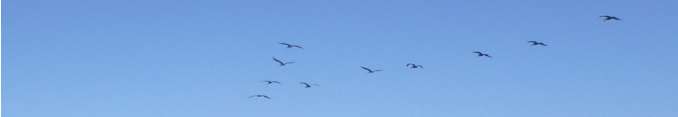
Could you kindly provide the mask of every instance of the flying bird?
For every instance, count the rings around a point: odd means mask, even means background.
[[[537,45],[548,46],[543,43],[534,41],[529,41],[527,42],[532,43],[532,46]]]
[[[372,70],[368,68],[361,66],[363,69],[368,70],[368,73],[372,73],[380,71],[383,71],[381,70]]]
[[[268,82],[268,84],[276,83],[281,84],[280,82],[276,81],[270,81],[267,80],[263,81],[260,82]]]
[[[312,86],[310,85],[320,86],[316,84],[310,84],[303,82],[299,83],[302,84],[306,85],[305,88],[309,88]]]
[[[269,99],[271,98],[265,95],[254,95],[247,98],[258,97],[263,97]]]
[[[420,68],[424,69],[423,66],[419,65],[416,65],[412,63],[409,63],[405,66],[409,66],[412,65],[411,69],[412,68],[417,68],[422,67]]]
[[[277,60],[277,59],[273,57],[273,61],[274,60],[279,63],[280,63],[280,66],[286,66],[284,65],[293,63],[295,62],[290,62],[284,63],[279,60]]]
[[[483,54],[483,53],[476,51],[472,53],[478,53],[478,56],[477,57],[485,56],[491,58],[493,58],[487,54]]]
[[[280,43],[278,44],[287,45],[287,47],[288,49],[293,47],[297,47],[298,48],[303,49],[303,48],[297,45],[293,45],[286,43]]]
[[[615,19],[613,20],[622,20],[616,17],[606,15],[604,16],[599,16],[602,17],[606,17],[604,21]]]

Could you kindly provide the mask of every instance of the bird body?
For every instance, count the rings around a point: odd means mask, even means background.
[[[281,66],[285,66],[286,64],[290,64],[295,62],[290,62],[284,63],[277,59],[273,57],[273,60],[281,64],[279,65]]]
[[[310,84],[303,82],[299,83],[302,84],[306,85],[305,88],[309,88],[313,85],[318,86],[320,85],[314,84]]]
[[[476,51],[472,53],[477,53],[478,54],[477,57],[485,56],[491,58],[493,58],[487,54],[484,54],[480,52]]]
[[[412,68],[420,68],[424,69],[422,65],[416,65],[412,63],[409,63],[405,66],[409,66],[412,65],[411,69]]]
[[[293,45],[286,43],[280,43],[278,44],[286,45],[288,49],[291,48],[296,47],[302,49],[303,49],[303,48],[297,45]]]
[[[532,46],[537,45],[548,46],[543,43],[534,41],[527,41],[533,44],[532,45]]]
[[[611,20],[622,20],[616,17],[606,15],[604,16],[599,16],[601,17],[605,17],[604,21]]]
[[[247,98],[258,97],[263,97],[269,99],[271,98],[265,95],[254,95]]]
[[[368,71],[368,73],[372,73],[380,71],[383,71],[381,70],[372,70],[368,68],[362,66],[360,67]]]

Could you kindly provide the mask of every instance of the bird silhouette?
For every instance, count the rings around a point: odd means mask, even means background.
[[[423,66],[419,65],[416,65],[412,63],[409,63],[405,66],[409,66],[412,65],[411,69],[412,68],[420,68],[424,69]]]
[[[290,64],[295,62],[290,62],[284,63],[277,59],[273,57],[273,61],[274,60],[279,63],[280,63],[280,66],[285,66],[286,64]]]
[[[280,82],[276,81],[270,81],[267,80],[263,81],[260,82],[268,82],[268,84],[276,83],[281,84]]]
[[[543,43],[534,41],[529,41],[527,42],[532,43],[532,46],[537,45],[548,46]]]
[[[368,71],[368,73],[372,73],[380,71],[383,71],[381,70],[372,70],[368,68],[361,66],[362,68]]]
[[[491,58],[493,58],[487,54],[483,54],[483,53],[476,51],[472,53],[478,53],[478,56],[477,57],[485,56]]]
[[[280,43],[278,44],[287,45],[287,47],[288,49],[293,47],[297,47],[298,48],[303,49],[303,48],[297,45],[293,45],[286,43]]]
[[[303,82],[299,83],[302,84],[306,85],[305,88],[309,88],[312,86],[310,85],[320,86],[316,84],[310,84]]]
[[[265,95],[254,95],[247,98],[258,97],[263,97],[269,99],[271,98]]]
[[[605,21],[614,19],[615,20],[622,20],[616,17],[606,15],[604,16],[599,16],[602,17],[607,17],[603,20]]]

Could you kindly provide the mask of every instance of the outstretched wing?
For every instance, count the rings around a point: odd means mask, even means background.
[[[492,58],[492,57],[486,54],[483,56],[486,56],[490,58]]]
[[[535,41],[527,41],[530,43],[538,43]]]
[[[271,82],[276,83],[281,84],[281,83],[277,81],[273,81]]]
[[[419,68],[420,66],[423,70],[425,68],[421,65],[418,65]]]
[[[286,64],[290,64],[295,62],[286,62],[288,63],[283,63]]]
[[[376,72],[381,71],[383,70],[375,70],[372,72]]]
[[[278,43],[280,44],[290,46],[290,44],[284,43]]]
[[[615,17],[611,17],[612,19],[617,20],[622,20]]]
[[[481,52],[475,51],[476,52],[472,52],[474,53],[483,54]]]
[[[362,67],[362,66],[360,67],[366,70],[371,71],[373,70],[368,69],[370,68]]]
[[[296,45],[292,45],[292,47],[297,47],[301,49],[305,49],[301,47]]]
[[[267,80],[263,80],[265,81],[260,81],[263,82],[271,82]]]
[[[320,85],[314,84],[310,84],[313,85],[318,86]]]
[[[284,64],[282,62],[277,59],[273,57],[273,61],[274,60],[277,62],[281,64]]]
[[[603,16],[599,16],[602,17],[610,17],[612,16],[605,15]]]
[[[270,99],[270,97],[264,95],[262,96],[268,99]]]
[[[405,66],[407,66],[411,65],[415,66],[415,64],[409,63]]]

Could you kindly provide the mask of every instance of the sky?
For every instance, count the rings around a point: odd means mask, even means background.
[[[678,23],[678,1],[666,0],[578,0],[556,1],[532,0],[478,0],[474,1],[412,0],[345,0],[337,1],[315,0],[119,0],[112,1],[71,0],[6,0],[2,6],[4,20],[2,52],[2,115],[9,117],[321,117],[414,117],[678,117]],[[615,16],[623,20],[603,21],[602,15]],[[282,66],[272,60],[273,56],[282,61],[295,63]],[[289,48],[277,43],[291,43],[305,49]],[[370,74],[360,66],[384,70]],[[549,46],[532,46],[527,41],[542,42]],[[422,65],[424,69],[405,67],[409,63]],[[319,85],[306,89],[300,81]],[[475,51],[479,51],[493,57],[476,57]],[[278,80],[282,84],[266,84],[263,80]],[[253,95],[266,95],[272,98],[247,98]]]

